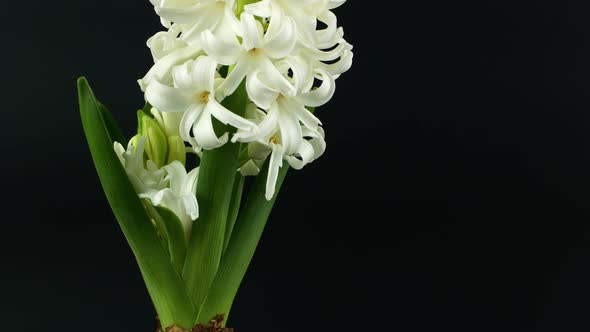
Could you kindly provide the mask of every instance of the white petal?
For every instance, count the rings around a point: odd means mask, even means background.
[[[260,170],[260,169],[256,163],[252,160],[248,160],[246,163],[241,166],[238,170],[243,176],[255,176],[259,174]]]
[[[337,23],[337,17],[331,11],[326,11],[318,16],[318,20],[325,24],[327,28],[320,30],[316,31],[317,38],[317,42],[316,46],[321,49],[329,48],[332,46],[342,37],[338,30]]]
[[[283,167],[282,166],[283,158],[283,150],[282,146],[277,144],[272,144],[272,151],[269,166],[266,188],[265,198],[269,201],[274,197],[276,189],[276,185],[278,178],[279,168]]]
[[[262,48],[262,42],[263,28],[260,23],[250,14],[245,12],[241,14],[242,32],[242,39],[243,37],[242,45],[245,50],[250,50],[254,48]]]
[[[312,88],[314,81],[314,77],[312,69],[310,64],[305,60],[299,57],[289,57],[283,60],[283,61],[288,67],[292,72],[292,81],[297,92],[298,93],[309,90]]]
[[[199,216],[199,208],[197,199],[195,195],[186,195],[182,196],[182,201],[184,209],[186,214],[190,217],[191,221],[195,221]],[[188,225],[185,225],[186,230]]]
[[[242,142],[242,143],[255,141],[259,135],[258,125],[266,115],[266,113],[258,108],[254,103],[249,103],[246,108],[244,118],[253,123],[257,127],[253,128],[249,128],[246,130],[242,130],[238,129],[237,132],[233,135],[232,140],[233,143],[238,142]]]
[[[261,142],[254,142],[249,144],[248,145],[248,156],[252,158],[255,162],[257,162],[257,165],[261,166],[259,162],[258,161],[265,161],[269,156],[272,152],[272,145],[269,143],[264,144]]]
[[[191,102],[190,99],[185,92],[180,89],[170,87],[154,80],[148,86],[145,92],[145,99],[154,107],[163,112],[184,112],[189,106]]]
[[[211,150],[219,147],[224,145],[228,140],[228,134],[226,133],[220,138],[218,138],[214,130],[212,122],[211,115],[205,111],[203,112],[193,127],[193,133],[196,143],[201,147],[206,150]]]
[[[271,7],[271,2],[268,0],[264,0],[255,3],[249,4],[244,7],[245,11],[253,15],[260,17],[270,17],[272,12]]]
[[[217,63],[211,58],[207,56],[201,56],[195,60],[192,70],[192,79],[194,83],[193,88],[197,91],[202,91],[213,92],[215,84],[215,78],[217,70]]]
[[[326,150],[326,146],[325,137],[324,131],[322,127],[318,127],[317,131],[311,131],[306,128],[302,128],[303,136],[311,138],[308,142],[313,146],[315,154],[314,160],[318,158],[323,155]]]
[[[170,183],[170,188],[176,195],[180,195],[186,175],[187,175],[185,167],[179,161],[175,161],[170,164],[163,167],[168,174],[166,178]]]
[[[292,53],[296,42],[295,25],[291,18],[286,17],[282,22],[282,23],[276,32],[271,35],[270,27],[265,40],[264,51],[267,54],[272,58],[277,59],[283,58]],[[271,19],[271,28],[273,23]]]
[[[290,166],[296,170],[300,170],[306,165],[314,160],[315,152],[313,146],[309,142],[304,140],[301,143],[298,149],[297,148],[297,153],[298,157],[292,156],[286,156],[285,158],[288,162]]]
[[[180,38],[184,41],[192,45],[200,45],[200,37],[204,30],[210,30],[216,32],[218,27],[224,23],[222,23],[225,19],[225,15],[224,6],[213,4],[213,6],[209,5],[210,9],[200,13],[199,17],[192,20],[186,23],[187,28],[184,29]]]
[[[170,189],[165,189],[158,191],[150,191],[143,194],[144,198],[150,198],[152,205],[157,206],[161,206],[169,209],[172,211],[174,210],[176,201],[175,196]],[[177,213],[174,214],[178,216]]]
[[[177,50],[165,56],[156,63],[150,70],[143,79],[139,80],[138,82],[143,92],[153,80],[157,80],[163,83],[172,83],[172,68],[198,56],[203,51],[199,48],[197,48],[188,46]]]
[[[185,24],[197,22],[207,18],[212,15],[203,15],[210,11],[209,4],[197,4],[192,6],[172,7],[168,7],[164,6],[156,8],[156,13],[163,18],[172,22],[177,23],[181,23]]]
[[[191,135],[192,128],[198,119],[202,112],[204,105],[195,105],[187,110],[184,114],[180,123],[180,137],[185,141],[194,145],[194,141]]]
[[[353,46],[345,42],[341,42],[340,44],[333,49],[326,51],[321,50],[312,48],[308,49],[310,51],[312,57],[320,61],[333,61],[341,57],[346,51],[350,51]]]
[[[236,65],[223,82],[218,86],[216,98],[223,99],[234,92],[238,87],[242,81],[246,76],[250,70],[250,63],[245,59],[240,59]]]
[[[182,198],[176,195],[172,190],[168,189],[163,189],[153,196],[152,201],[153,206],[160,206],[168,209],[175,214],[182,223],[185,229],[191,226],[191,222],[185,212],[182,202]]]
[[[265,109],[269,109],[271,104],[276,100],[280,93],[276,90],[271,88],[262,82],[258,76],[261,72],[257,71],[247,76],[246,85],[248,96],[252,102],[261,108]]]
[[[193,85],[193,80],[191,74],[192,69],[194,64],[194,60],[190,60],[185,63],[181,65],[177,66],[172,69],[172,75],[173,79],[174,87],[182,89],[192,89],[194,84]]]
[[[128,147],[127,151],[124,155],[125,161],[125,166],[127,170],[137,174],[144,170],[143,155],[144,155],[146,140],[145,136],[140,137],[136,147],[130,144]]]
[[[304,166],[311,162],[315,159],[315,152],[313,146],[308,141],[304,140],[303,140],[297,151],[297,153],[301,159],[303,166]]]
[[[343,36],[344,38],[344,31],[342,27],[332,30],[328,33],[323,33],[320,31],[316,33],[316,40],[315,47],[319,49],[332,49],[338,44],[345,42]]]
[[[266,17],[270,18],[270,21],[268,27],[265,33],[264,39],[267,40],[267,38],[274,38],[279,32],[282,28],[282,23],[285,16],[283,11],[280,5],[270,5],[270,14]]]
[[[317,130],[318,126],[322,124],[320,120],[311,112],[302,105],[295,102],[290,102],[288,107],[290,111],[296,113],[297,117],[303,124],[303,125],[311,130]]]
[[[201,35],[201,45],[208,56],[212,57],[215,61],[221,64],[226,65],[231,65],[235,64],[238,58],[241,53],[241,46],[235,41],[229,42],[223,41],[215,37],[210,30],[205,30]]]
[[[299,145],[302,140],[302,132],[297,115],[281,110],[279,118],[279,122],[281,137],[281,143],[284,149],[284,153],[288,155],[295,153]]]
[[[315,32],[317,22],[316,17],[311,16],[306,14],[303,11],[298,17],[294,17],[295,22],[297,22],[297,28],[298,40],[306,44],[314,44]]]
[[[271,136],[274,132],[278,130],[280,111],[279,107],[277,103],[273,103],[270,108],[266,116],[258,126],[259,136],[262,137],[267,137]]]
[[[225,19],[224,23],[220,26],[227,25],[233,31],[234,35],[235,38],[235,35],[242,37],[241,27],[241,23],[237,16],[236,16],[234,12],[235,4],[235,0],[226,0],[225,13]]]
[[[297,96],[297,100],[303,104],[307,106],[314,107],[318,107],[323,105],[329,101],[333,96],[335,92],[336,86],[334,79],[332,75],[326,71],[318,68],[316,70],[318,74],[318,79],[322,81],[322,84],[317,89],[310,92],[303,93]]]
[[[227,109],[217,102],[215,99],[211,98],[208,103],[206,107],[206,112],[210,113],[211,115],[224,124],[228,124],[236,128],[243,130],[252,130],[256,127],[253,123],[247,120]]]
[[[294,96],[296,93],[295,87],[280,73],[272,62],[267,58],[261,58],[257,64],[261,74],[260,78],[266,85],[275,89],[283,94],[287,96]]]
[[[186,43],[176,38],[177,34],[175,31],[172,30],[168,31],[164,31],[156,33],[155,35],[148,39],[147,44],[151,51],[154,62],[157,62],[164,57],[172,52],[187,46]]]
[[[123,167],[125,167],[125,161],[124,157],[125,149],[119,142],[114,142],[114,147],[113,147],[117,156],[119,159]]]
[[[186,195],[192,195],[196,194],[196,190],[199,172],[199,168],[197,167],[189,172],[185,181],[184,184],[181,194]]]
[[[334,76],[335,79],[337,79],[339,75],[347,71],[351,68],[354,54],[350,51],[345,51],[337,62],[331,64],[327,64],[321,63],[321,67]]]
[[[328,3],[328,9],[334,9],[340,6],[346,2],[346,0],[330,0]]]

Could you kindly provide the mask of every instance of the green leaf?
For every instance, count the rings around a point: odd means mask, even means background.
[[[162,246],[155,230],[113,149],[112,137],[117,136],[116,132],[108,132],[103,112],[85,78],[79,78],[78,83],[78,88],[80,111],[82,122],[92,156],[106,196],[124,234],[135,256],[152,300],[155,306],[163,326],[169,326],[175,324],[188,328],[192,327],[195,319],[195,308],[187,294],[184,284],[172,265],[166,251]]]
[[[183,272],[183,276],[193,302],[197,309],[204,300],[218,268],[223,250],[229,206],[231,201],[238,165],[239,144],[228,143],[221,147],[210,151],[204,151],[200,162],[199,177],[197,188],[197,198],[199,203],[200,217],[193,227],[188,248],[186,261]],[[241,115],[245,112],[247,97],[244,83],[242,83],[236,92],[224,100],[223,105],[235,113]],[[222,126],[223,131],[232,130],[226,126]]]
[[[123,147],[127,147],[128,142],[122,132],[112,115],[104,105],[98,103],[99,108],[104,121],[105,126],[108,132],[110,137],[112,141],[119,142]]]
[[[152,223],[156,228],[158,236],[162,245],[167,252],[169,250],[168,245],[168,235],[166,230],[166,226],[164,221],[154,206],[152,205],[151,200],[147,199],[141,199],[144,208],[149,218],[151,219]]]
[[[227,220],[226,233],[224,243],[223,251],[225,251],[229,242],[234,227],[238,216],[242,198],[245,181],[245,177],[238,172],[236,175],[236,179],[232,193],[232,197],[229,208],[229,214]]]
[[[217,314],[224,314],[227,318],[237,291],[251,261],[277,196],[288,170],[287,166],[281,167],[277,184],[276,194],[270,202],[265,199],[266,183],[268,172],[268,161],[262,172],[257,177],[248,195],[247,201],[241,212],[222,260],[205,302],[201,306],[197,319],[197,323],[205,323]]]
[[[160,207],[155,207],[155,208],[162,220],[165,227],[168,241],[168,245],[171,261],[179,275],[182,271],[186,255],[187,241],[185,234],[184,228],[182,223],[174,213],[168,209]]]

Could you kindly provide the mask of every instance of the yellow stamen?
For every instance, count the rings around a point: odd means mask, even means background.
[[[209,102],[209,99],[210,93],[206,91],[198,95],[198,99],[202,102],[205,103]]]

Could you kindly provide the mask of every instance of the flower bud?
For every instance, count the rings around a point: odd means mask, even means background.
[[[155,164],[159,169],[166,164],[168,153],[168,141],[163,130],[157,122],[142,111],[138,111],[138,120],[139,126],[137,135],[146,137],[146,152],[148,159],[155,163]]]
[[[178,136],[169,136],[168,139],[168,154],[167,165],[174,161],[178,161],[185,165],[186,165],[186,148],[183,140]]]

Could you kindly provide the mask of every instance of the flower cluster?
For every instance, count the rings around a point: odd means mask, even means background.
[[[313,110],[329,101],[335,92],[335,80],[351,67],[353,55],[351,45],[345,41],[332,9],[339,7],[346,0],[268,0],[254,1],[218,0],[150,0],[166,29],[150,38],[148,42],[155,64],[139,83],[147,101],[153,108],[168,137],[179,137],[191,147],[187,150],[198,153],[218,148],[226,144],[243,143],[245,159],[241,161],[240,171],[245,175],[257,175],[264,161],[269,160],[266,197],[269,201],[274,195],[278,172],[284,161],[295,169],[300,169],[323,154],[326,147],[321,121],[315,116]],[[225,108],[222,101],[240,89],[247,93],[248,103],[241,112]],[[216,121],[231,129],[224,133],[216,132]]]

